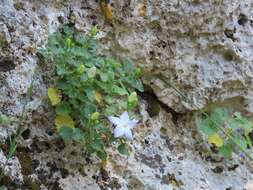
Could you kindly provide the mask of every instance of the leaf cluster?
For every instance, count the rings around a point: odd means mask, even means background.
[[[58,132],[65,141],[74,140],[84,143],[87,151],[91,153],[96,153],[102,160],[106,160],[106,155],[105,148],[111,141],[115,140],[112,135],[110,129],[106,120],[107,116],[116,115],[126,110],[130,111],[134,109],[138,103],[138,98],[135,90],[143,91],[142,83],[139,79],[140,75],[140,70],[134,67],[130,62],[126,60],[121,63],[113,59],[101,56],[97,54],[97,41],[95,37],[97,32],[96,27],[92,28],[89,34],[84,37],[73,29],[69,27],[65,26],[57,32],[49,36],[47,48],[40,51],[40,53],[46,60],[46,62],[54,65],[55,73],[55,84],[48,89],[48,95],[53,106],[55,106],[56,116],[55,124]],[[122,150],[122,144],[120,150]]]
[[[9,124],[10,120],[9,119],[6,115],[0,113],[0,125],[5,125]]]
[[[238,111],[232,114],[225,108],[216,108],[210,115],[210,117],[205,118],[199,123],[198,128],[202,133],[208,136],[208,142],[218,148],[219,153],[226,157],[230,157],[233,151],[236,151],[235,143],[240,146],[241,149],[246,152],[248,148],[253,149],[252,143],[249,135],[253,130],[253,124],[248,119],[244,117]]]

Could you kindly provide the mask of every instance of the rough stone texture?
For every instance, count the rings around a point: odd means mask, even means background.
[[[252,54],[253,50],[252,41],[253,32],[252,19],[253,2],[249,0],[242,1],[238,0],[228,1],[173,1],[156,0],[156,1],[146,1],[147,12],[145,17],[133,16],[140,4],[145,4],[145,2],[137,1],[131,1],[130,6],[125,3],[116,3],[116,18],[114,30],[113,42],[115,46],[116,55],[129,56],[138,64],[144,68],[146,78],[145,82],[152,86],[159,99],[178,112],[194,109],[183,100],[178,98],[178,95],[167,84],[163,85],[155,74],[161,75],[168,78],[178,88],[194,99],[195,103],[201,108],[206,107],[209,103],[220,102],[233,98],[238,97],[242,100],[242,108],[250,112],[253,112],[252,101],[252,78],[253,74],[252,61]]]
[[[28,117],[23,127],[28,128],[27,136],[20,140],[20,145],[23,149],[18,150],[18,159],[13,157],[10,177],[14,180],[21,182],[29,177],[42,189],[110,189],[163,190],[178,189],[233,190],[252,189],[253,178],[252,174],[253,170],[252,164],[234,155],[232,160],[223,160],[211,157],[209,151],[205,153],[195,129],[195,118],[191,111],[195,109],[178,96],[173,89],[159,80],[158,76],[166,77],[178,88],[194,99],[200,108],[204,108],[210,105],[225,104],[233,107],[240,111],[253,112],[253,89],[252,85],[253,69],[252,63],[253,59],[253,0],[193,0],[184,1],[172,0],[152,0],[113,1],[114,9],[114,18],[112,23],[105,22],[101,13],[99,5],[94,1],[82,0],[74,0],[70,2],[57,0],[28,0],[0,0],[0,111],[14,117],[19,117],[26,100],[24,96],[33,79],[34,86],[32,99],[27,103]],[[143,81],[153,88],[154,92],[161,101],[177,112],[185,113],[175,123],[172,115],[162,110],[158,115],[151,118],[146,111],[147,102],[141,103],[140,112],[144,122],[136,129],[134,142],[129,142],[133,153],[128,157],[119,155],[116,150],[116,145],[109,149],[110,159],[105,170],[100,171],[99,162],[96,158],[86,155],[80,146],[73,144],[66,147],[53,133],[53,121],[54,115],[47,102],[46,91],[48,84],[49,71],[43,63],[39,63],[36,54],[37,49],[44,46],[47,42],[48,34],[54,32],[60,24],[72,22],[80,32],[86,33],[93,24],[97,24],[100,31],[101,49],[99,50],[102,54],[111,55],[120,59],[128,57],[136,64],[143,68],[144,74]],[[1,127],[1,143],[14,132],[13,127]],[[1,165],[6,164],[6,158],[1,151],[0,158]],[[31,189],[26,179],[24,183],[26,189]]]
[[[15,183],[19,184],[23,182],[23,177],[21,171],[21,166],[17,157],[12,157],[11,159],[7,160],[6,156],[4,154],[1,149],[0,154],[0,167],[4,169],[5,174],[11,177]]]

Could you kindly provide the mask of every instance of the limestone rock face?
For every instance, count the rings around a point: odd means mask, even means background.
[[[253,4],[251,0],[242,1],[238,0],[228,1],[179,1],[175,0],[169,1],[158,0],[144,2],[132,0],[130,4],[116,3],[116,20],[114,34],[114,42],[116,54],[123,57],[128,56],[143,68],[146,78],[145,82],[151,86],[160,100],[178,112],[195,109],[183,100],[178,98],[178,94],[167,84],[162,83],[158,76],[163,76],[173,85],[193,99],[197,105],[202,108],[213,102],[220,103],[233,98],[239,101],[245,111],[253,112],[252,101],[252,78],[253,74],[252,61],[253,59],[252,54],[253,50],[252,41],[253,30],[252,23],[252,16]],[[144,17],[139,15],[141,5],[146,7],[146,13]],[[125,52],[122,56],[122,48]]]
[[[63,1],[59,0],[0,0],[0,111],[16,119],[20,117],[24,104],[27,109],[27,119],[24,123],[25,133],[19,140],[19,145],[16,156],[7,161],[4,152],[0,152],[0,165],[14,182],[6,184],[13,189],[62,189],[66,190],[79,189],[94,190],[98,189],[141,190],[203,189],[208,190],[251,190],[253,182],[252,164],[233,154],[233,160],[220,160],[202,152],[203,143],[196,132],[196,124],[193,112],[195,108],[178,95],[174,89],[178,89],[194,101],[199,108],[206,108],[210,106],[225,105],[249,114],[253,113],[253,8],[252,0],[141,0],[112,0],[113,10],[113,19],[105,21],[98,2],[86,0]],[[143,100],[140,106],[140,113],[142,117],[142,124],[134,131],[135,135],[134,141],[128,143],[132,151],[129,157],[119,155],[114,145],[108,149],[110,157],[105,170],[100,170],[98,158],[87,156],[80,146],[75,144],[66,146],[53,132],[54,113],[48,102],[46,92],[50,82],[51,71],[45,64],[40,62],[36,52],[47,43],[48,35],[56,31],[59,26],[70,22],[76,29],[85,34],[96,23],[100,31],[98,36],[101,43],[99,53],[121,59],[127,58],[143,69],[143,82],[151,88],[159,100],[174,112],[169,113],[162,109],[159,113],[152,117],[147,111],[147,106],[151,103]],[[16,131],[14,126],[0,127],[0,143]],[[25,95],[33,80],[33,97],[27,101]],[[175,113],[181,116],[175,118]]]

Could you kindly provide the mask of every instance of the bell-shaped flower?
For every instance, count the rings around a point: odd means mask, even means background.
[[[120,117],[114,117],[112,116],[108,117],[109,121],[114,125],[115,125],[114,133],[114,137],[116,138],[120,137],[124,137],[123,136],[130,140],[134,139],[133,138],[132,131],[132,129],[137,126],[138,120],[133,119],[132,121],[129,117],[128,112],[125,111]]]

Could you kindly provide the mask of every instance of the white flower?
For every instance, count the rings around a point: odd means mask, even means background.
[[[137,125],[138,121],[139,120],[132,119],[134,120],[130,120],[128,113],[128,112],[125,111],[120,117],[114,117],[112,116],[108,117],[109,121],[116,126],[114,130],[114,137],[118,137],[125,136],[127,139],[132,140],[133,138],[132,132],[131,130]]]

